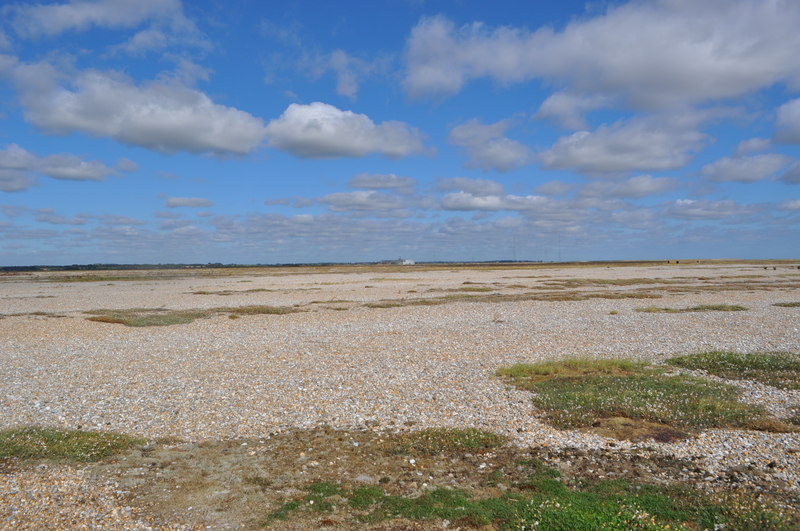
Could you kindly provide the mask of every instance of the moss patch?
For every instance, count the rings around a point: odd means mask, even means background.
[[[0,431],[0,458],[43,459],[64,460],[82,462],[96,461],[144,443],[144,440],[119,434],[78,430],[68,431],[39,427],[27,427]]]
[[[652,438],[664,440],[678,438],[680,432],[711,428],[785,429],[786,425],[769,416],[762,408],[742,403],[738,400],[739,388],[685,375],[667,375],[662,369],[626,360],[566,360],[568,361],[514,366],[498,370],[497,374],[510,384],[533,392],[533,403],[545,412],[546,418],[553,426],[563,429],[575,428],[598,429],[611,436],[636,440]]]

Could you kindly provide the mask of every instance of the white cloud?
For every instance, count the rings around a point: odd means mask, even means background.
[[[82,31],[94,26],[110,28],[128,28],[137,26],[150,19],[175,17],[180,15],[182,11],[180,0],[72,0],[65,3],[37,4],[26,4],[13,6],[11,10],[13,17],[12,25],[17,33],[26,37],[54,36],[67,31]]]
[[[783,174],[780,179],[783,182],[787,184],[800,184],[800,161],[799,161],[792,164]]]
[[[784,104],[778,108],[776,125],[775,138],[777,142],[789,144],[800,144],[800,97]]]
[[[505,131],[511,126],[511,121],[505,120],[486,125],[475,118],[465,123],[452,128],[447,139],[452,144],[466,149],[468,156],[467,166],[487,170],[493,169],[497,171],[503,172],[515,169],[531,163],[534,159],[529,149],[520,143],[504,136]]]
[[[115,173],[115,170],[98,161],[85,161],[76,156],[69,154],[56,154],[45,157],[39,157],[15,144],[12,144],[0,151],[0,190],[7,191],[18,191],[26,189],[32,186],[36,183],[35,175],[44,175],[55,179],[81,181],[101,181],[106,177]]]
[[[18,64],[18,58],[12,55],[0,53],[0,79],[1,79],[12,72],[14,67]]]
[[[771,146],[771,141],[766,138],[752,138],[740,142],[735,152],[735,156],[739,157],[748,154],[766,151]]]
[[[139,169],[139,165],[133,161],[129,159],[125,158],[121,158],[117,160],[116,168],[123,172],[134,172]]]
[[[379,153],[391,159],[424,152],[421,133],[403,122],[391,121],[375,124],[368,116],[350,111],[343,111],[333,106],[320,102],[316,102],[306,105],[290,104],[280,117],[269,122],[265,129],[272,147],[286,151],[298,157],[309,158],[359,157],[374,153]]]
[[[213,206],[213,202],[205,198],[193,197],[167,197],[165,206],[168,208],[189,207],[194,208],[205,208]]]
[[[333,193],[322,197],[321,201],[329,206],[330,210],[336,212],[369,211],[381,211],[388,212],[395,211],[405,206],[403,201],[398,197],[393,195],[377,192],[373,190],[364,191],[361,190],[357,191]]]
[[[655,178],[649,175],[640,175],[619,182],[597,181],[588,183],[580,190],[580,196],[585,197],[641,198],[648,196],[661,194],[674,189],[678,184],[678,180],[671,178]]]
[[[779,207],[782,210],[800,210],[800,199],[787,199],[780,204]]]
[[[472,210],[489,211],[499,211],[503,210],[520,211],[524,211],[551,205],[553,201],[545,197],[532,195],[526,196],[507,195],[501,196],[496,195],[478,196],[464,192],[447,193],[441,200],[441,207],[445,210],[468,211]]]
[[[0,28],[0,51],[8,50],[11,49],[11,44],[7,36],[3,30],[4,29]],[[3,70],[1,69],[0,69],[1,72]]]
[[[524,82],[534,78],[547,78],[568,86],[575,92],[620,95],[634,105],[651,108],[689,104],[734,97],[784,81],[800,83],[800,68],[794,51],[800,48],[800,4],[792,0],[711,0],[700,2],[692,0],[661,0],[648,2],[632,2],[612,7],[599,16],[577,19],[558,32],[546,26],[535,31],[512,27],[490,28],[478,22],[458,28],[449,20],[441,16],[422,19],[412,31],[407,42],[405,88],[412,97],[455,94],[471,79],[487,77],[503,84]]]
[[[612,173],[635,171],[659,171],[680,168],[691,159],[690,153],[699,150],[706,136],[695,130],[698,117],[672,115],[668,116],[652,116],[619,121],[609,125],[602,125],[593,132],[581,131],[560,138],[552,148],[540,154],[543,166],[548,169],[566,169],[593,174]]]
[[[243,155],[252,151],[260,144],[266,133],[262,120],[238,109],[217,104],[203,93],[185,86],[174,80],[157,80],[139,86],[120,73],[89,70],[78,74],[64,86],[59,85],[63,76],[47,63],[16,66],[14,74],[27,120],[48,133],[63,134],[78,131],[95,136],[107,136],[121,142],[169,153],[184,151],[199,153],[210,153],[218,156]]]
[[[536,187],[535,191],[540,194],[548,196],[559,196],[564,195],[571,191],[574,187],[573,185],[562,181],[554,180],[542,184]]]
[[[368,61],[351,55],[338,48],[329,54],[306,57],[300,62],[301,69],[310,70],[313,77],[317,78],[327,71],[333,71],[336,76],[336,93],[354,100],[358,93],[362,79],[375,73],[387,71],[387,60],[383,58],[378,58],[372,61]]]
[[[710,180],[720,182],[755,182],[769,177],[791,162],[791,158],[778,154],[764,154],[752,156],[724,158],[707,165],[701,169],[701,174]]]
[[[30,176],[18,171],[10,170],[0,167],[0,191],[9,192],[16,192],[26,190],[36,184],[36,181]]]
[[[51,155],[40,160],[36,168],[40,173],[53,178],[63,180],[72,180],[81,181],[86,180],[101,181],[107,176],[116,173],[113,169],[97,161],[84,161],[74,155],[64,154],[59,154],[55,155]]]
[[[371,174],[363,173],[355,176],[349,181],[348,185],[353,188],[380,189],[385,189],[394,190],[403,193],[411,193],[416,185],[416,180],[411,177],[401,177],[394,174]]]
[[[584,96],[565,92],[556,92],[547,98],[540,106],[533,118],[540,119],[552,119],[564,129],[582,130],[588,128],[583,116],[585,112],[601,108],[609,104],[610,98],[600,95]]]
[[[82,225],[86,224],[86,220],[80,217],[67,218],[61,215],[56,214],[52,209],[39,209],[36,218],[37,221],[55,225]]]
[[[753,207],[742,205],[732,200],[722,200],[718,201],[706,200],[697,200],[681,199],[668,203],[665,207],[664,212],[669,216],[680,219],[697,220],[710,220],[728,218],[735,216],[741,216],[753,213],[754,209]]]
[[[474,179],[462,177],[454,177],[441,180],[437,185],[438,190],[453,190],[463,192],[476,196],[499,196],[505,193],[503,185],[495,181],[484,179]]]

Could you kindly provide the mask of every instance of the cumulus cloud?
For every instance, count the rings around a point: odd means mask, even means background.
[[[472,210],[489,211],[500,211],[504,210],[517,211],[523,211],[543,207],[551,204],[552,200],[542,196],[528,195],[530,196],[504,195],[474,195],[463,191],[446,194],[441,201],[441,207],[445,210],[468,211]]]
[[[65,3],[37,4],[27,4],[15,5],[10,8],[12,15],[12,25],[17,33],[26,37],[54,36],[67,31],[82,31],[94,26],[110,28],[128,28],[137,26],[149,19],[163,17],[174,17],[181,13],[182,9],[180,0],[138,0],[134,2],[126,0],[73,0]]]
[[[787,184],[800,184],[800,161],[799,161],[792,164],[783,174],[780,178],[781,181]]]
[[[787,199],[780,204],[779,207],[782,210],[800,210],[800,199]]]
[[[752,138],[740,142],[735,152],[735,156],[739,157],[753,153],[762,152],[770,148],[771,142],[768,138]]]
[[[652,116],[618,121],[610,125],[602,125],[593,132],[581,131],[560,138],[552,148],[541,153],[539,158],[546,169],[566,169],[593,174],[614,173],[633,171],[659,171],[679,168],[690,160],[692,152],[699,150],[706,136],[695,129],[697,117],[675,115],[667,117]]]
[[[394,174],[371,174],[363,173],[357,175],[350,179],[348,185],[353,188],[361,188],[381,190],[381,189],[392,190],[402,193],[411,193],[416,185],[416,180],[411,177],[401,177]]]
[[[364,78],[379,72],[387,71],[387,61],[384,57],[369,61],[356,57],[338,48],[329,54],[318,54],[310,56],[305,56],[300,61],[300,68],[309,72],[314,79],[331,70],[336,76],[336,93],[351,99],[355,99],[360,88],[360,84]]]
[[[81,181],[85,180],[100,181],[109,175],[116,172],[107,166],[97,161],[84,161],[74,155],[62,154],[51,155],[42,159],[37,169],[45,175],[56,179]]]
[[[213,202],[205,198],[193,197],[167,197],[165,205],[168,208],[188,207],[195,208],[205,208],[213,206]]]
[[[700,200],[680,199],[667,204],[664,209],[664,213],[669,216],[680,219],[693,220],[713,220],[745,215],[754,212],[754,207],[742,205],[732,200],[722,200],[718,201],[708,200]]]
[[[404,216],[408,213],[401,210],[406,206],[404,201],[398,196],[377,192],[373,190],[360,190],[358,191],[333,193],[325,196],[320,199],[322,203],[327,204],[331,211],[336,212],[356,212],[376,214],[391,217]]]
[[[800,97],[782,105],[778,108],[776,125],[775,140],[780,143],[791,144],[800,144]]]
[[[563,181],[553,180],[539,185],[535,190],[537,193],[548,196],[559,196],[564,195],[571,191],[574,187],[573,185],[563,182]]]
[[[466,193],[477,196],[502,195],[505,193],[503,185],[495,181],[486,179],[476,179],[461,177],[454,177],[440,180],[437,185],[437,189],[446,191],[453,190]]]
[[[701,174],[710,180],[720,182],[755,182],[771,176],[791,162],[791,158],[778,154],[764,154],[755,156],[724,158],[707,165],[701,169]]]
[[[288,152],[298,157],[306,158],[362,157],[374,152],[390,158],[398,158],[423,152],[422,134],[416,129],[402,122],[392,121],[375,124],[368,116],[350,111],[343,111],[331,105],[320,102],[315,102],[307,105],[291,104],[280,117],[269,122],[265,130],[271,146]]]
[[[0,151],[0,190],[7,191],[18,191],[26,189],[35,184],[37,175],[42,175],[61,180],[86,181],[100,181],[117,172],[99,161],[85,161],[74,155],[68,154],[56,154],[43,157],[39,157],[15,144],[12,144]]]
[[[136,55],[170,46],[183,44],[209,48],[210,44],[204,39],[194,23],[185,16],[180,0],[138,0],[133,2],[126,0],[72,0],[67,2],[44,4],[21,4],[8,7],[11,16],[11,24],[17,34],[24,38],[53,37],[69,31],[83,31],[95,27],[115,29],[129,29],[148,24],[123,43],[112,47],[113,52],[121,51]]]
[[[800,80],[800,69],[794,51],[800,47],[800,4],[791,0],[770,0],[759,2],[744,0],[715,0],[700,2],[689,0],[662,0],[649,2],[632,2],[612,7],[600,15],[571,22],[560,32],[546,26],[534,31],[516,27],[492,28],[478,22],[460,27],[442,16],[423,18],[413,29],[407,41],[404,87],[410,96],[417,97],[455,94],[471,79],[490,78],[501,84],[519,83],[535,78],[546,78],[571,87],[574,92],[619,95],[635,106],[651,108],[689,104],[734,97],[783,81],[797,84]]]
[[[139,169],[139,165],[133,161],[129,159],[125,158],[121,158],[117,160],[116,168],[121,171],[126,172],[134,172]]]
[[[55,225],[82,225],[86,224],[86,220],[80,216],[76,217],[70,218],[57,214],[51,209],[39,209],[36,218],[37,221]]]
[[[198,153],[210,153],[218,156],[243,155],[252,151],[261,143],[266,133],[262,120],[240,110],[214,103],[208,96],[175,80],[158,80],[138,85],[121,73],[90,70],[81,72],[63,84],[65,76],[47,62],[16,66],[14,75],[27,120],[47,133],[66,134],[77,131],[96,136],[108,136],[120,142],[168,153],[183,151]]]
[[[661,194],[674,189],[678,186],[678,181],[673,178],[655,178],[649,175],[640,175],[619,182],[597,181],[586,184],[581,190],[579,195],[583,197],[639,198],[648,196]]]
[[[533,156],[529,149],[520,143],[504,136],[505,131],[511,126],[510,120],[504,120],[491,124],[482,124],[478,119],[473,119],[465,123],[452,127],[447,140],[452,144],[464,148],[468,156],[467,167],[480,168],[484,170],[494,170],[503,172],[515,169],[533,162]]]
[[[540,106],[533,118],[538,119],[551,119],[565,129],[580,130],[587,129],[588,127],[584,118],[584,114],[589,111],[601,108],[609,103],[610,98],[600,95],[587,96],[574,94],[567,92],[556,92],[547,98]]]

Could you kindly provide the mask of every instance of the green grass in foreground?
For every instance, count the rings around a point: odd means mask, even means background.
[[[666,307],[650,306],[640,308],[636,308],[636,312],[651,313],[678,313],[695,312],[718,311],[744,311],[748,309],[740,305],[717,304],[715,305],[699,305],[692,307],[679,309]]]
[[[737,388],[686,375],[667,375],[660,369],[625,360],[568,360],[563,362],[553,362],[528,365],[523,364],[497,370],[497,374],[513,385],[534,392],[534,404],[544,410],[550,423],[559,428],[585,428],[599,425],[602,420],[622,417],[661,424],[680,429],[740,428],[782,430],[788,428],[767,414],[762,408],[738,402],[739,392]]]
[[[226,314],[233,319],[245,315],[279,315],[301,311],[295,308],[259,305],[237,307],[220,307],[207,309],[187,310],[151,309],[142,308],[111,310],[100,309],[83,312],[93,316],[86,319],[91,321],[121,324],[132,327],[165,326],[190,323],[198,319],[205,318],[215,315]]]
[[[699,369],[723,378],[752,380],[783,389],[800,389],[800,356],[784,352],[762,353],[753,353],[747,354],[722,351],[707,352],[672,358],[666,361],[672,365],[689,369]]]
[[[130,448],[144,443],[145,440],[124,435],[104,432],[79,431],[66,431],[48,428],[35,427],[0,430],[0,458],[43,459],[63,460],[83,462],[97,461]]]
[[[328,513],[345,506],[361,523],[376,524],[399,518],[416,521],[448,521],[457,528],[489,526],[502,529],[542,529],[584,531],[603,529],[614,530],[722,529],[734,531],[758,529],[763,531],[792,530],[787,517],[746,497],[722,498],[683,486],[638,484],[624,480],[609,480],[592,483],[584,482],[580,487],[570,488],[561,480],[559,472],[534,460],[520,465],[529,466],[530,476],[524,483],[514,485],[503,495],[487,498],[476,498],[469,490],[435,487],[416,497],[389,494],[379,486],[357,486],[352,488],[327,482],[312,483],[305,488],[307,494],[302,498],[288,501],[269,515],[264,525],[269,526],[277,520],[288,520],[297,513]]]

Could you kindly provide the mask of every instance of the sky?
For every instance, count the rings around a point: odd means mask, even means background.
[[[242,263],[358,262],[402,258],[420,261],[503,260],[651,260],[691,258],[799,258],[800,250],[800,4],[797,0],[486,1],[382,0],[366,1],[80,0],[14,3],[0,2],[0,265],[119,263]]]

